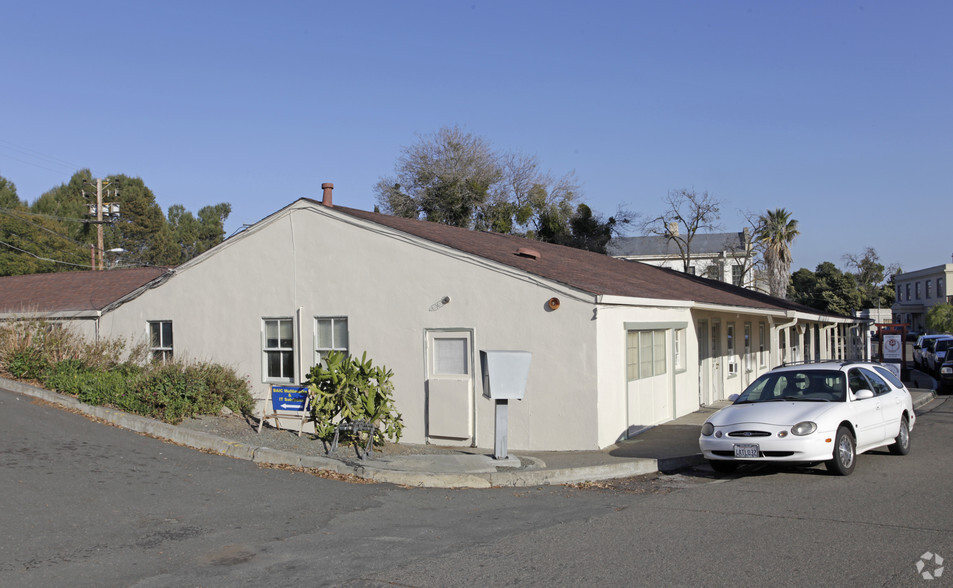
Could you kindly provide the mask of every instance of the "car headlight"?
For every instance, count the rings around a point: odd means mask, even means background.
[[[704,436],[711,436],[714,431],[714,426],[709,422],[705,422],[701,429],[701,434]]]
[[[817,430],[817,426],[816,423],[809,421],[804,421],[793,426],[791,430],[792,434],[799,436],[809,435]]]
[[[953,367],[949,366],[942,366],[940,372],[941,370],[941,374],[953,374]]]

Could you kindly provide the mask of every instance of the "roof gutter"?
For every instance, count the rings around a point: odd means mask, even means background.
[[[53,319],[97,319],[101,317],[104,312],[100,310],[68,310],[64,311],[60,311],[44,313],[38,312],[27,312],[23,313],[9,312],[0,313],[0,320],[15,320],[36,318]]]
[[[163,284],[171,278],[175,273],[175,269],[169,269],[165,273],[107,305],[100,311],[101,315],[111,311],[125,303],[138,297],[148,290],[155,288]]]
[[[675,308],[691,308],[693,304],[691,301],[683,301],[664,299],[647,298],[612,295],[596,295],[596,304],[631,306],[660,307],[661,306]]]

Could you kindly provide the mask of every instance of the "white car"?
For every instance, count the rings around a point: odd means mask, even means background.
[[[910,448],[910,435],[916,419],[909,392],[893,372],[880,364],[868,362],[826,362],[779,367],[761,376],[728,406],[709,417],[702,427],[699,441],[700,449],[715,471],[723,473],[731,472],[741,463],[793,462],[810,464],[824,462],[831,474],[848,475],[854,470],[857,454],[887,445],[893,454],[906,455]]]

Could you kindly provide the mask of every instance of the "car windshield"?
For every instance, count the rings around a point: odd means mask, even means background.
[[[935,350],[937,352],[949,350],[948,349],[953,340],[947,339],[937,340]]]
[[[846,381],[843,373],[835,370],[819,370],[805,369],[796,371],[784,371],[768,373],[755,380],[736,400],[734,404],[780,401],[828,402],[846,402]]]

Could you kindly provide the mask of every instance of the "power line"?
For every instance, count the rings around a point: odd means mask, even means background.
[[[60,166],[65,169],[75,170],[80,168],[76,164],[47,155],[43,153],[11,142],[6,140],[0,139],[0,144],[6,145],[8,149],[12,149],[25,156],[45,161],[50,164]],[[7,155],[8,157],[29,165],[34,165],[50,171],[60,171],[47,168],[42,166]]]
[[[42,257],[30,252],[17,247],[6,242],[0,241],[0,245],[3,245],[20,252],[26,254],[39,260],[44,261],[77,267],[87,268],[90,266],[83,264],[78,264]]]
[[[32,225],[42,230],[80,246],[85,247],[87,244],[75,240],[67,236],[29,220],[21,217],[19,215],[15,214],[8,209],[4,209],[0,208],[0,214],[5,214],[12,217]]]
[[[40,250],[49,249],[46,245],[39,243],[30,236],[25,236],[15,232],[7,227],[0,226],[1,229],[10,235],[18,238],[25,242],[27,242]],[[80,250],[79,255],[85,256],[88,247],[92,247],[92,245],[78,243]],[[64,251],[65,253],[69,253],[68,251]]]
[[[22,210],[4,208],[0,208],[0,213],[11,213],[15,212],[21,214],[25,214],[31,216],[61,221],[76,222],[87,224],[95,223],[95,221],[91,219],[78,218],[72,217],[62,217],[40,213],[36,213]]]

